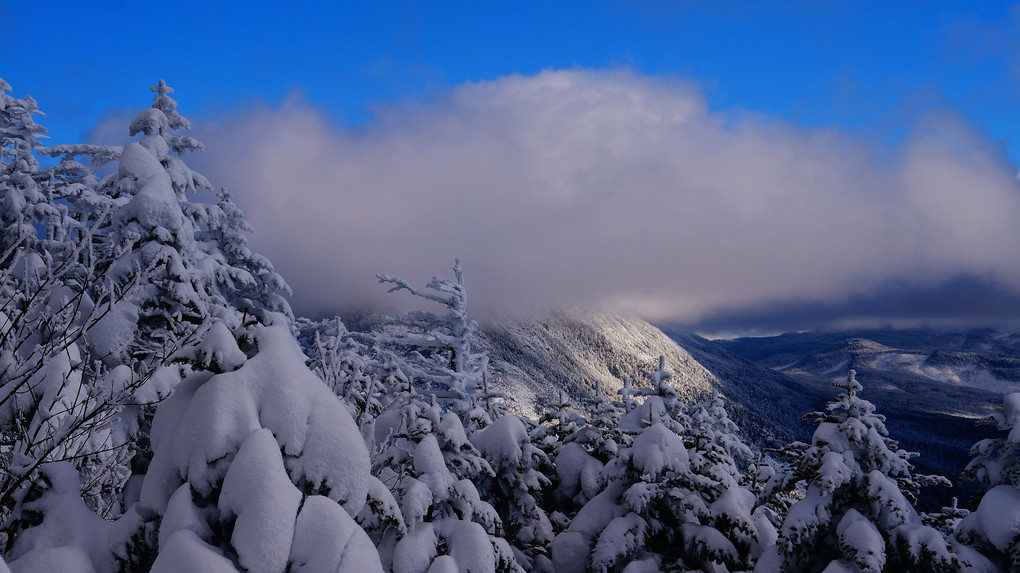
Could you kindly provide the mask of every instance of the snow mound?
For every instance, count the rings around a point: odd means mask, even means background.
[[[208,496],[224,476],[228,465],[252,432],[264,428],[272,433],[292,484],[309,493],[320,493],[342,504],[349,513],[356,516],[364,505],[369,486],[369,457],[357,428],[345,407],[306,366],[304,358],[284,321],[276,325],[256,328],[250,335],[258,352],[236,370],[215,375],[200,373],[186,379],[160,408],[153,423],[152,435],[153,459],[142,487],[141,504],[160,514],[164,513],[171,495],[184,483],[189,483],[198,495]]]

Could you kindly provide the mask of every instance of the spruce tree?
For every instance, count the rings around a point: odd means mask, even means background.
[[[491,504],[483,500],[475,484],[495,476],[491,467],[469,440],[459,417],[452,411],[444,412],[434,398],[427,402],[412,388],[396,391],[395,398],[375,421],[373,442],[377,453],[373,461],[373,473],[390,491],[397,502],[405,525],[404,530],[394,528],[378,542],[384,566],[395,573],[425,573],[433,567],[454,567],[460,570],[503,572],[520,570],[511,547],[503,537],[503,522]]]
[[[684,437],[691,435],[691,421],[675,390],[668,383],[672,377],[660,357],[659,369],[652,375],[650,388],[624,388],[624,400],[643,395],[644,401],[634,405],[620,420],[620,428],[634,437],[607,463],[600,476],[602,490],[578,511],[570,526],[553,540],[553,558],[557,571],[681,570],[703,568],[711,570],[742,570],[749,566],[772,531],[769,522],[754,515],[754,496],[740,486],[736,478],[718,479],[709,474],[698,474],[691,458],[702,455],[686,445]]]
[[[35,121],[35,116],[42,115],[35,100],[30,96],[15,98],[8,94],[12,87],[0,77],[0,208],[0,267],[11,267],[19,248],[24,252],[38,250],[37,244],[40,238],[36,225],[47,227],[41,238],[54,238],[55,230],[48,227],[62,220],[62,211],[47,194],[46,183],[47,175],[40,167],[34,154],[41,148],[40,138],[45,138],[46,129]]]
[[[941,533],[923,524],[914,507],[920,487],[931,485],[950,485],[945,477],[916,475],[909,460],[917,454],[900,449],[896,441],[888,437],[883,417],[875,412],[875,406],[858,395],[862,388],[852,369],[845,380],[832,383],[842,392],[827,405],[828,412],[816,412],[805,416],[816,421],[817,426],[810,444],[794,442],[783,452],[794,460],[793,473],[776,476],[770,487],[772,491],[786,489],[799,482],[804,482],[804,497],[792,504],[782,524],[777,542],[758,562],[755,572],[799,572],[818,571],[830,567],[877,573],[883,571],[957,571],[963,564]]]
[[[980,440],[969,450],[973,458],[966,468],[965,475],[991,487],[982,497],[977,509],[962,519],[957,526],[955,538],[966,547],[956,546],[962,553],[971,548],[982,555],[967,554],[967,559],[976,563],[983,562],[985,557],[1001,570],[1020,570],[1020,392],[1014,389],[1005,394],[999,410],[982,421],[1006,435]]]
[[[533,442],[537,424],[517,416],[507,415],[471,435],[470,439],[493,469],[494,475],[480,477],[479,492],[496,510],[502,519],[505,537],[513,547],[518,562],[526,571],[552,573],[553,569],[550,557],[550,546],[553,536],[552,525],[542,505],[544,489],[551,483],[546,474],[551,473],[549,457]]]
[[[455,279],[433,277],[424,290],[418,289],[405,280],[396,275],[377,275],[380,282],[394,285],[387,292],[405,290],[414,296],[439,304],[448,310],[443,316],[429,311],[416,311],[405,314],[392,321],[383,332],[373,334],[376,343],[385,348],[400,349],[405,355],[407,364],[414,368],[413,376],[425,392],[438,398],[464,418],[465,424],[471,428],[482,427],[491,421],[491,414],[483,410],[488,358],[484,352],[476,352],[473,347],[478,325],[467,315],[467,293],[460,261],[456,260],[453,268]]]

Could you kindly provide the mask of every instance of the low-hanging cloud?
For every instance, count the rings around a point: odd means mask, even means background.
[[[1020,292],[1020,194],[1015,171],[999,148],[948,115],[927,118],[896,150],[834,129],[801,129],[767,116],[710,111],[694,85],[628,71],[551,71],[463,85],[431,101],[382,108],[373,123],[360,128],[338,128],[321,111],[297,98],[277,107],[252,107],[217,125],[195,126],[208,151],[190,160],[216,184],[228,187],[256,226],[255,246],[271,258],[295,289],[295,308],[308,314],[385,300],[385,288],[375,282],[375,273],[396,273],[417,282],[448,271],[455,257],[462,259],[474,308],[481,310],[516,310],[571,305],[637,312],[649,318],[695,322],[728,309],[797,303],[826,304],[864,297],[892,282],[925,288],[961,276],[979,277],[1013,293]]]

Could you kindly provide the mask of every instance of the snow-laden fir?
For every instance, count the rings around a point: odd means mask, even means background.
[[[469,316],[463,267],[419,287],[395,275],[378,275],[380,282],[428,307],[408,314],[363,320],[351,331],[339,316],[316,321],[292,316],[286,281],[247,244],[251,228],[230,195],[187,166],[183,154],[202,150],[163,80],[153,87],[154,103],[130,123],[132,142],[123,147],[76,144],[46,147],[37,104],[0,80],[0,525],[3,546],[0,571],[85,573],[105,571],[319,573],[762,571],[1007,571],[1020,569],[1020,394],[1008,391],[989,422],[999,434],[975,443],[965,474],[989,489],[977,503],[919,512],[926,488],[947,486],[947,478],[920,474],[865,394],[868,382],[839,362],[827,410],[806,416],[816,424],[810,439],[793,414],[795,385],[740,381],[738,361],[709,353],[707,341],[685,334],[691,355],[647,324],[621,317],[557,314],[540,323],[507,323],[482,330]],[[913,361],[870,346],[876,370]]]

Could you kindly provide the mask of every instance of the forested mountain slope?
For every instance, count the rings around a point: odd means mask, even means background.
[[[533,415],[558,399],[559,391],[575,401],[594,395],[597,381],[603,394],[615,396],[621,387],[624,375],[644,387],[659,355],[666,357],[666,363],[674,374],[673,382],[682,400],[692,403],[716,390],[726,398],[732,417],[750,441],[760,445],[779,446],[810,430],[810,425],[801,419],[806,408],[820,408],[831,393],[827,382],[820,386],[803,382],[758,366],[734,354],[720,354],[711,342],[688,333],[665,332],[641,319],[612,314],[558,312],[536,318],[487,322],[481,326],[480,346],[488,351],[496,387],[505,394],[512,409]]]
[[[991,330],[947,331],[934,329],[884,330],[793,333],[772,337],[693,342],[689,335],[671,331],[671,335],[717,376],[763,377],[801,388],[816,388],[824,393],[829,381],[854,368],[869,398],[888,419],[887,426],[905,448],[922,454],[914,462],[921,470],[956,478],[968,461],[967,449],[988,431],[976,424],[1001,402],[1002,391],[1020,380],[1020,335]]]

